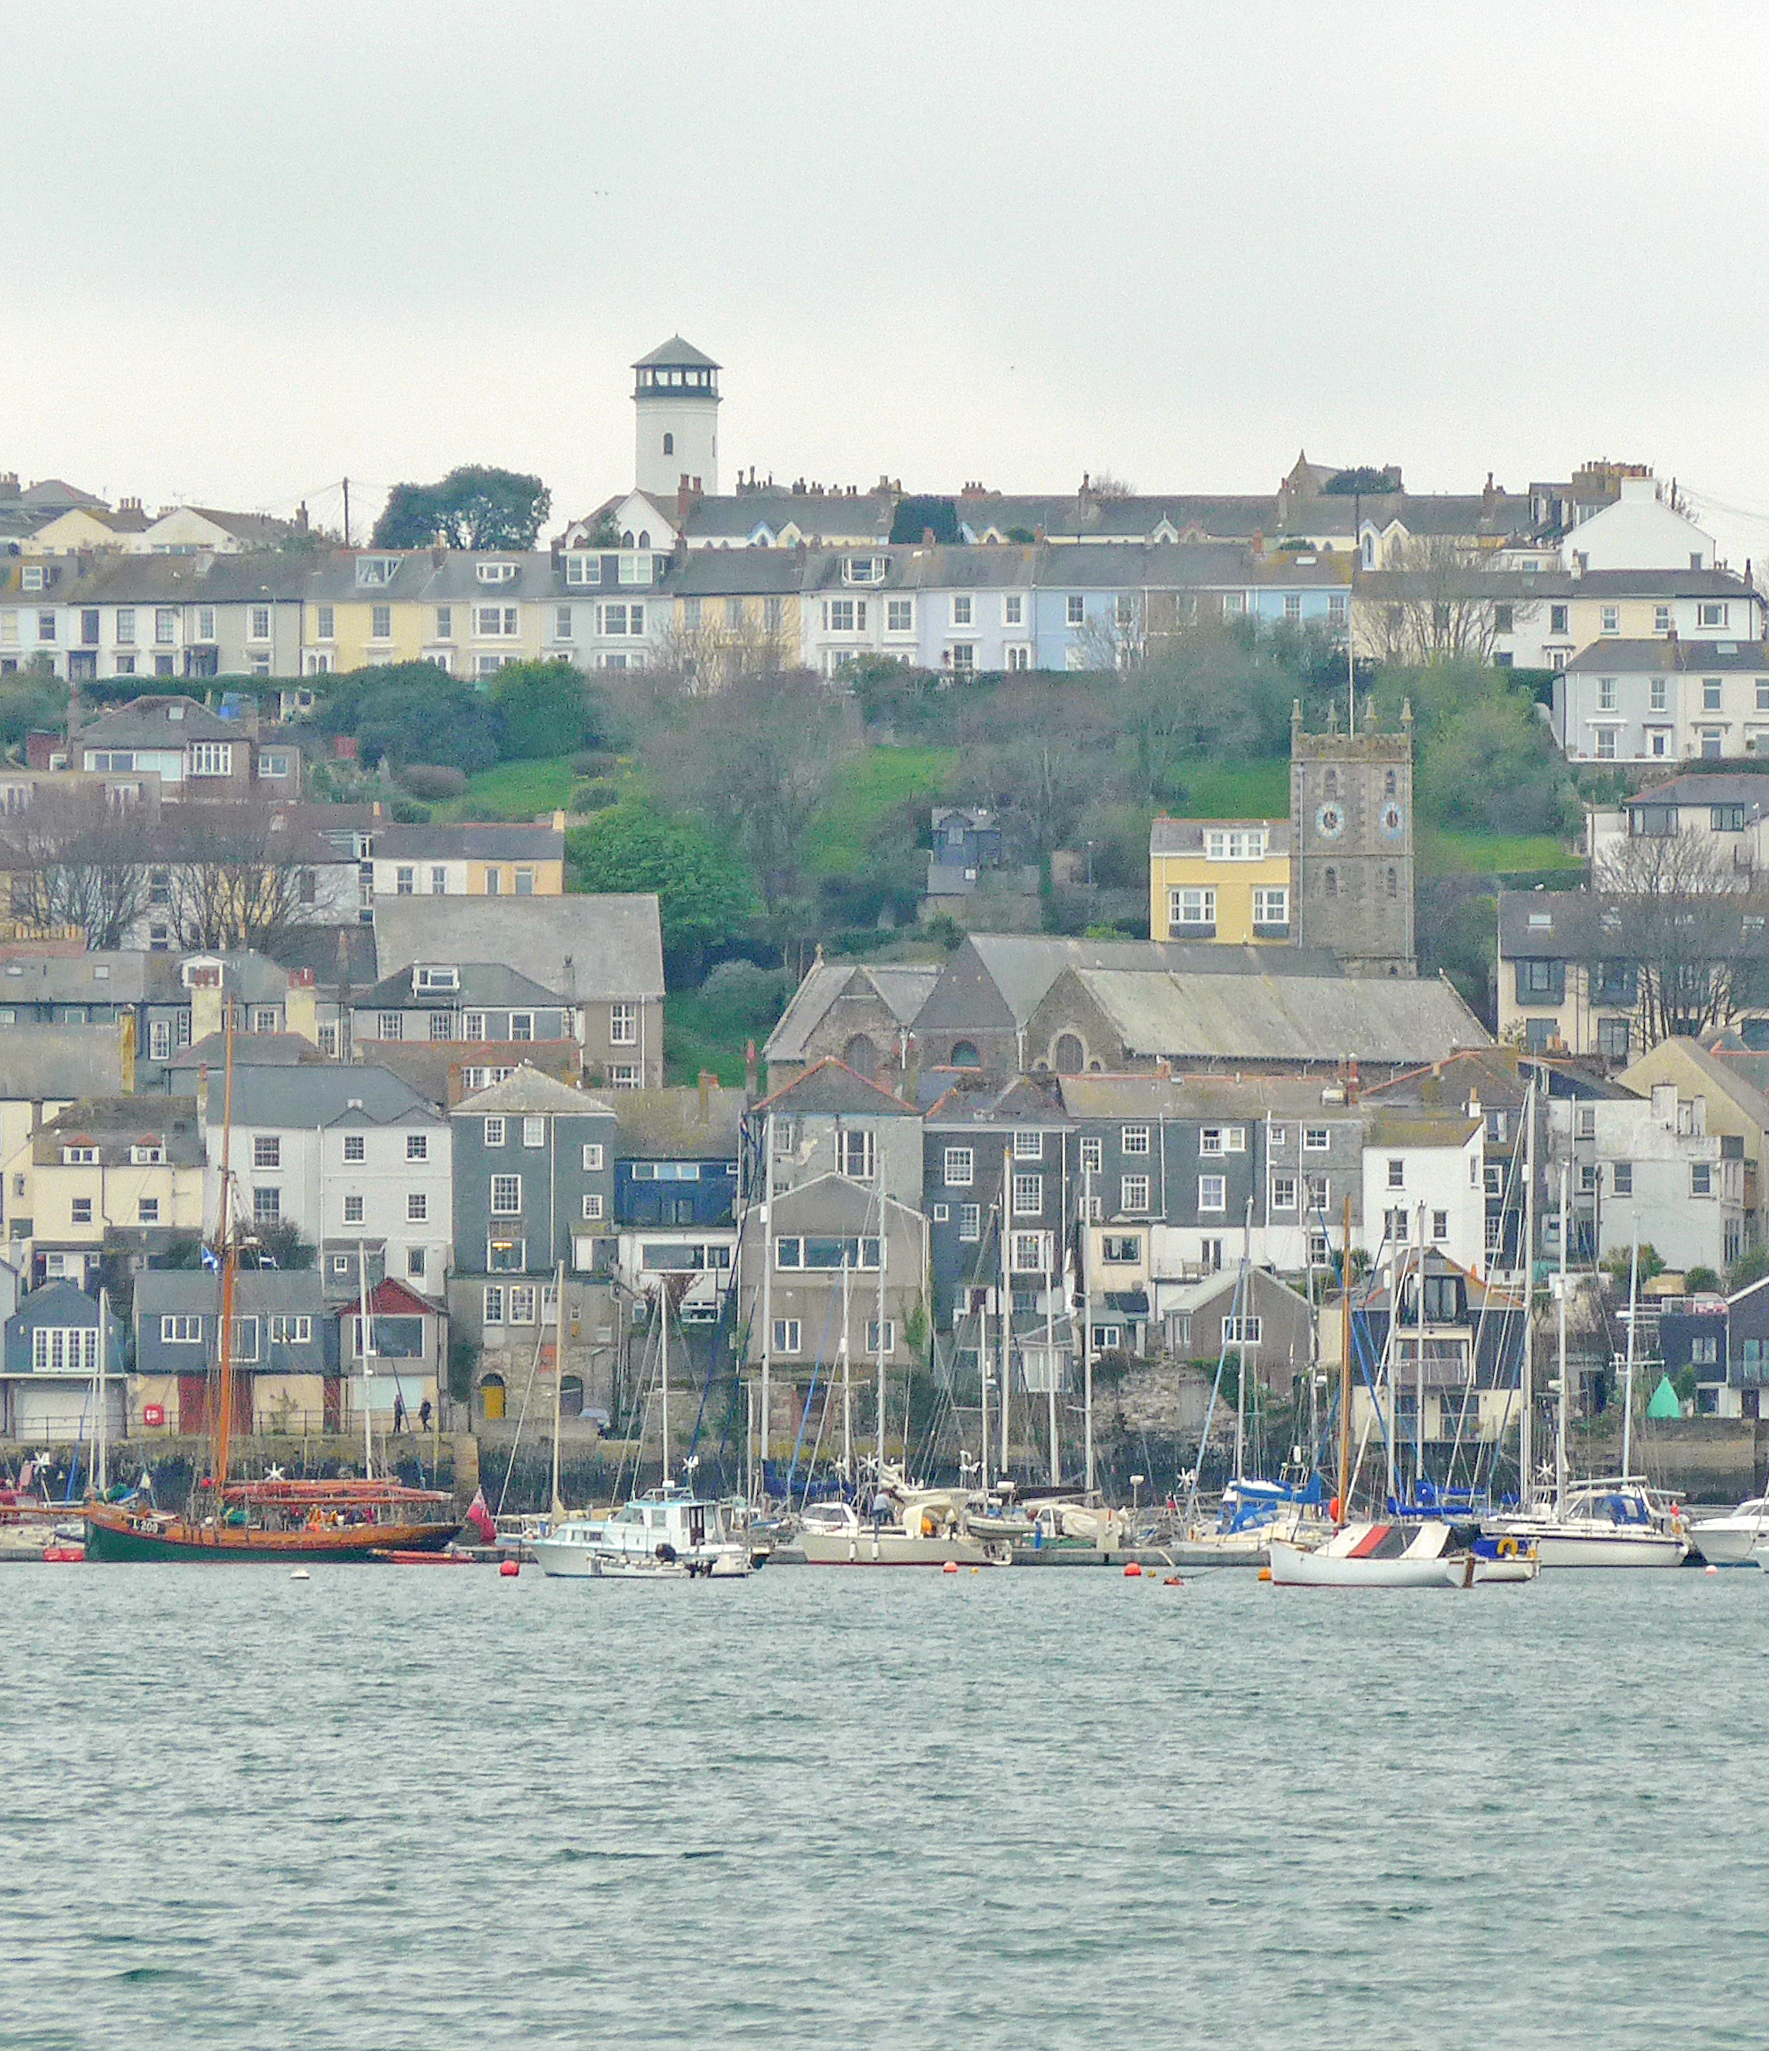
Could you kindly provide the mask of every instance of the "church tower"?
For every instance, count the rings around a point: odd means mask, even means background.
[[[635,488],[657,498],[674,498],[682,483],[711,496],[718,493],[717,414],[719,405],[718,372],[721,366],[677,335],[639,360],[634,366],[636,430]]]
[[[1325,734],[1304,734],[1299,701],[1292,714],[1291,819],[1298,945],[1331,949],[1353,975],[1416,976],[1412,715],[1409,702],[1403,709],[1399,733],[1338,731],[1336,717]]]

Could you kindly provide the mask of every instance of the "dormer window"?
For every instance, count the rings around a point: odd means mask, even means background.
[[[565,557],[565,576],[567,585],[576,587],[599,586],[601,582],[601,555],[578,551],[570,553]]]
[[[853,584],[874,584],[882,581],[885,573],[885,559],[875,556],[857,556],[846,559],[845,568],[846,580]]]
[[[415,984],[418,991],[458,991],[460,984],[458,967],[420,966],[415,972]]]
[[[1266,835],[1263,828],[1210,829],[1205,836],[1205,858],[1212,860],[1262,860],[1266,854]]]
[[[364,556],[358,559],[356,566],[356,583],[359,588],[385,586],[391,582],[399,566],[399,557]]]
[[[515,580],[517,565],[509,562],[482,562],[477,565],[477,575],[480,582],[491,585],[503,584]]]

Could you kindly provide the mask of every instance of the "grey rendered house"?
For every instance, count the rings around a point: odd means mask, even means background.
[[[35,1290],[23,1297],[4,1323],[4,1377],[0,1381],[0,1435],[23,1443],[40,1444],[91,1439],[95,1430],[99,1341],[100,1303],[70,1282],[62,1281]],[[127,1362],[124,1327],[113,1311],[109,1316],[103,1366],[109,1430],[116,1439],[124,1435],[126,1417]],[[8,1270],[11,1295],[18,1279]]]
[[[451,1325],[474,1354],[475,1417],[491,1424],[502,1420],[511,1387],[517,1403],[537,1365],[551,1376],[559,1267],[566,1271],[564,1370],[575,1375],[594,1406],[612,1410],[620,1338],[613,1298],[616,1114],[611,1104],[524,1066],[506,1079],[462,1100],[452,1111],[454,1264],[448,1290]]]
[[[371,1056],[375,1043],[407,1041],[519,1044],[577,1040],[578,1010],[561,996],[503,963],[411,964],[356,995],[351,1015],[351,1043],[359,1052]]]
[[[339,1430],[345,1421],[335,1352],[330,1349],[322,1277],[314,1270],[242,1269],[235,1281],[233,1366],[236,1378],[235,1430],[310,1435]],[[146,1269],[137,1276],[133,1308],[135,1362],[131,1390],[131,1423],[149,1432],[196,1434],[209,1429],[209,1368],[218,1357],[222,1278],[207,1267],[190,1270]]]
[[[745,1107],[742,1092],[709,1086],[623,1093],[613,1100],[618,1119],[615,1163],[614,1222],[618,1232],[618,1272],[624,1285],[641,1295],[653,1292],[664,1275],[689,1277],[678,1305],[683,1324],[716,1324],[726,1306],[734,1274],[735,1206]]]
[[[510,898],[396,896],[376,903],[375,934],[380,973],[385,978],[413,966],[441,967],[508,961],[547,991],[556,992],[577,1015],[585,1078],[594,1088],[662,1087],[663,1077],[664,980],[658,900],[652,893]]]

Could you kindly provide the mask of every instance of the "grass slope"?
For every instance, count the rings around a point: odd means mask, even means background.
[[[465,793],[436,810],[436,817],[460,820],[525,820],[567,805],[576,782],[569,754],[553,757],[504,762],[469,779]]]
[[[805,863],[811,874],[823,878],[853,873],[865,864],[867,838],[880,818],[900,802],[917,798],[939,800],[962,759],[960,749],[874,747],[865,749],[842,766],[834,788],[810,826],[805,839]]]

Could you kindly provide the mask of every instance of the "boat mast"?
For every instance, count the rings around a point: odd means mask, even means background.
[[[842,1287],[840,1345],[843,1417],[842,1466],[844,1482],[851,1485],[853,1452],[853,1398],[851,1368],[850,1325],[850,1279],[851,1271],[849,1250],[844,1243],[842,1266]]]
[[[1533,1294],[1535,1239],[1537,1078],[1533,1072],[1526,1094],[1525,1176],[1526,1180],[1523,1259],[1524,1282],[1523,1305],[1523,1347],[1520,1367],[1519,1508],[1527,1510],[1532,1492],[1534,1379],[1533,1372]]]
[[[1423,1436],[1425,1331],[1426,1208],[1422,1203],[1419,1208],[1417,1352],[1415,1367],[1415,1444],[1414,1497],[1418,1500],[1424,1472],[1423,1459]]]
[[[106,1350],[108,1310],[108,1293],[101,1282],[98,1300],[98,1318],[96,1364],[97,1401],[96,1412],[94,1481],[97,1494],[102,1501],[108,1485],[108,1468],[107,1367]]]
[[[1002,1481],[1007,1481],[1009,1465],[1010,1393],[1012,1337],[1012,1300],[1010,1250],[1010,1154],[1004,1157],[1000,1191],[1001,1227],[999,1240],[1001,1321],[1000,1379],[998,1401],[999,1441],[999,1468]]]
[[[233,1400],[233,1324],[238,1245],[233,1225],[231,1159],[231,1109],[233,1070],[233,1010],[230,996],[224,991],[224,1120],[219,1222],[222,1261],[221,1308],[218,1354],[218,1415],[212,1422],[213,1470],[217,1536],[221,1528],[227,1475]]]
[[[1344,1201],[1343,1255],[1341,1273],[1341,1362],[1339,1420],[1338,1501],[1338,1525],[1343,1526],[1348,1516],[1350,1441],[1351,1355],[1352,1336],[1350,1306],[1351,1197],[1347,1194]]]
[[[1058,1436],[1057,1371],[1054,1343],[1054,1283],[1051,1265],[1047,1263],[1044,1279],[1045,1287],[1045,1362],[1047,1389],[1050,1483],[1053,1488],[1060,1486],[1061,1477]]]
[[[1624,1389],[1624,1416],[1622,1462],[1621,1474],[1625,1479],[1631,1472],[1631,1430],[1635,1364],[1635,1339],[1638,1311],[1638,1279],[1639,1245],[1638,1212],[1636,1208],[1631,1254],[1628,1326]]]
[[[877,1396],[877,1453],[879,1481],[882,1486],[885,1460],[887,1424],[887,1361],[885,1341],[886,1269],[888,1248],[887,1237],[888,1217],[885,1208],[885,1198],[882,1188],[878,1193],[878,1266],[876,1351]],[[907,1433],[905,1439],[905,1467],[907,1463]]]
[[[1078,1272],[1082,1312],[1081,1343],[1083,1370],[1084,1478],[1086,1495],[1090,1500],[1095,1490],[1095,1457],[1093,1403],[1093,1376],[1090,1321],[1091,1307],[1088,1253],[1092,1218],[1092,1167],[1090,1161],[1083,1169],[1083,1214],[1078,1251]]]
[[[769,1415],[773,1334],[772,1307],[772,1277],[776,1255],[773,1239],[773,1210],[775,1187],[775,1113],[769,1109],[764,1126],[765,1163],[764,1168],[762,1314],[762,1353],[758,1434],[759,1455],[756,1471],[756,1500],[764,1509],[767,1501],[766,1461],[768,1454]]]
[[[563,1514],[560,1481],[560,1441],[562,1417],[563,1339],[563,1296],[566,1264],[562,1261],[557,1266],[555,1317],[554,1408],[552,1445],[551,1516],[556,1522]]]
[[[670,1300],[669,1279],[666,1272],[659,1279],[659,1297],[661,1321],[660,1383],[661,1391],[661,1483],[667,1490],[670,1480],[670,1451],[668,1405],[669,1397],[669,1322]]]
[[[1561,1170],[1559,1215],[1560,1235],[1560,1292],[1557,1347],[1558,1375],[1555,1506],[1557,1515],[1563,1511],[1567,1479],[1567,1423],[1568,1411],[1567,1368],[1568,1218],[1568,1166],[1563,1162]]]
[[[366,1280],[366,1242],[359,1237],[358,1252],[359,1280],[359,1323],[365,1468],[365,1479],[374,1479],[372,1432],[370,1362],[374,1355],[374,1342]]]

